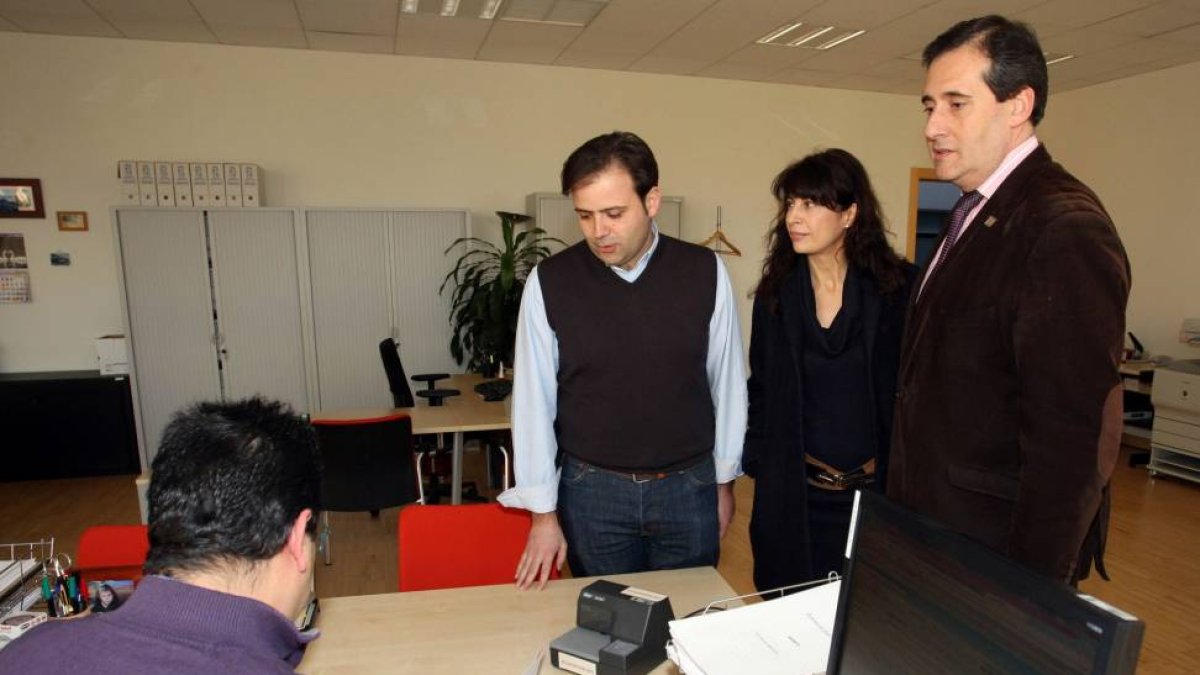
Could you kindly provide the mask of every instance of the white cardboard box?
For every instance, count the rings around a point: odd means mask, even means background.
[[[129,363],[126,339],[124,335],[107,335],[96,339],[96,346],[99,369],[102,375],[123,374],[129,374]]]

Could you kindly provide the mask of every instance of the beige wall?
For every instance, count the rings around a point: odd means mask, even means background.
[[[1184,358],[1200,358],[1200,349],[1179,343],[1177,337],[1183,318],[1200,318],[1200,219],[1195,202],[1200,183],[1200,133],[1197,129],[1197,111],[1200,107],[1200,64],[1191,64],[1065,93],[1050,99],[1043,136],[1051,153],[1099,195],[1119,230],[1131,262],[1133,283],[1126,324],[1151,353]]]
[[[888,213],[903,230],[909,166],[926,161],[919,137],[920,113],[914,97],[705,79],[464,61],[1,33],[0,60],[22,73],[0,100],[0,176],[41,178],[49,218],[0,220],[0,232],[24,232],[31,261],[33,304],[0,306],[0,371],[79,369],[93,367],[92,337],[122,329],[108,207],[116,202],[115,163],[121,159],[226,160],[256,162],[265,169],[264,203],[271,205],[469,206],[477,233],[498,227],[493,210],[523,210],[527,192],[557,190],[557,173],[565,156],[584,139],[615,128],[636,130],[658,154],[665,193],[685,196],[684,237],[699,241],[710,233],[720,204],[729,236],[747,255],[729,260],[745,329],[749,311],[745,295],[756,280],[765,230],[773,209],[767,189],[772,176],[788,162],[818,147],[842,146],[859,155],[872,174]],[[53,218],[55,210],[87,210],[91,221],[90,233],[59,233]],[[72,255],[71,267],[50,267],[48,253],[61,248]]]

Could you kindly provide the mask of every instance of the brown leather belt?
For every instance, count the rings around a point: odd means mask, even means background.
[[[861,466],[847,472],[843,472],[806,454],[805,458],[808,484],[821,489],[838,491],[858,488],[873,484],[875,480],[876,460],[873,458]]]

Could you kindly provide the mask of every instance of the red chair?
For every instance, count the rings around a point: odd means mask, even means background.
[[[495,503],[462,505],[417,505],[404,508],[399,515],[398,537],[399,591],[411,591],[513,583],[518,562],[523,552],[531,525],[531,516],[528,511],[505,508]],[[552,578],[559,576],[555,569]]]
[[[113,579],[130,579],[138,582],[142,576],[142,568],[147,556],[149,545],[146,525],[101,525],[88,527],[81,536],[73,566],[80,572],[82,583]]]

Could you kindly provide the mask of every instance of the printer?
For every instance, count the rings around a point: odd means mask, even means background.
[[[550,642],[551,664],[560,669],[583,675],[643,675],[656,667],[666,658],[665,645],[669,637],[668,622],[675,619],[668,596],[600,579],[581,590],[577,606],[577,627]]]
[[[1148,467],[1152,476],[1164,474],[1200,483],[1200,360],[1177,360],[1156,368],[1152,394],[1152,400],[1155,410],[1151,440],[1151,457]]]

